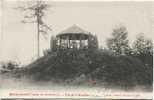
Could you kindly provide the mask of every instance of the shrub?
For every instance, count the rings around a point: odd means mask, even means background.
[[[105,51],[107,50],[98,49],[100,50],[77,50],[69,49],[71,50],[66,50],[56,51],[49,54],[39,59],[32,64],[28,66],[26,71],[27,75],[31,76],[35,79],[40,80],[46,80],[57,79],[62,80],[73,79],[83,74],[95,80],[101,81],[102,82],[106,82],[118,85],[122,85],[126,86],[130,85],[131,86],[137,84],[148,85],[146,84],[151,85],[152,83],[152,67],[150,66],[145,66],[143,62],[139,59],[136,57],[123,55],[123,56],[112,55],[112,53],[108,52]]]

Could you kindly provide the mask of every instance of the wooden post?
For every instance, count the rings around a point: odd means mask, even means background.
[[[70,48],[70,35],[68,38],[68,48]]]
[[[80,49],[82,49],[82,44],[81,35],[79,39],[80,39]]]
[[[69,47],[69,35],[67,38],[67,50]]]
[[[59,45],[60,50],[61,48],[61,37],[60,39],[59,42],[60,40]]]

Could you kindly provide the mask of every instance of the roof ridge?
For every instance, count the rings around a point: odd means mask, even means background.
[[[88,31],[86,31],[81,28],[75,24],[73,25],[72,26],[65,29],[64,31],[60,32],[60,34],[67,33],[88,33]]]

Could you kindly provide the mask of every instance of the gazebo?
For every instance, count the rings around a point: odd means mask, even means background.
[[[57,44],[58,48],[63,49],[70,49],[68,48],[72,49],[70,48],[77,49],[84,49],[88,48],[89,32],[86,31],[82,29],[76,25],[74,25],[65,30],[61,32],[57,35],[56,36]]]

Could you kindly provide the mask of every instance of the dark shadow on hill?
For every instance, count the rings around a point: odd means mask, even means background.
[[[134,56],[120,55],[115,55],[111,52],[104,50],[98,49],[100,50],[77,50],[72,49],[68,50],[62,50],[48,53],[48,54],[42,57],[26,67],[19,71],[14,72],[16,77],[20,77],[25,76],[30,79],[37,81],[52,81],[56,83],[78,84],[83,85],[81,84],[88,83],[95,85],[102,85],[102,84],[107,87],[114,86],[120,88],[126,89],[126,90],[136,86],[139,85],[143,85],[148,86],[151,90],[152,88],[153,74],[153,66],[146,66],[141,60]]]

